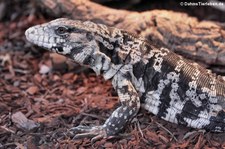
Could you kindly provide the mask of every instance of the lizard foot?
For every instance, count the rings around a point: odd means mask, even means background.
[[[91,142],[96,142],[96,141],[101,139],[106,138],[108,137],[105,127],[101,126],[93,126],[95,127],[87,126],[76,126],[78,127],[74,127],[70,129],[70,133],[74,136],[73,139],[89,138],[93,138],[91,140]]]

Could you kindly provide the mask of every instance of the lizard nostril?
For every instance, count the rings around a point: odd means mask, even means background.
[[[25,36],[28,38],[30,34],[35,34],[35,32],[32,27],[30,28],[28,28],[25,32]]]

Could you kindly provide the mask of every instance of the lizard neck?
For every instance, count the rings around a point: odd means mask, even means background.
[[[105,79],[109,79],[113,77],[124,65],[135,63],[136,61],[141,59],[140,49],[143,42],[141,39],[131,35],[124,31],[118,29],[112,28],[106,28],[103,29],[104,26],[100,28],[94,34],[95,46],[93,54],[91,54],[87,61],[89,66],[95,71],[97,75],[102,74],[104,74],[103,75]]]
[[[99,42],[97,47],[95,48],[98,49],[94,51],[93,54],[89,55],[89,56],[87,59],[89,60],[85,61],[89,63],[83,63],[89,66],[90,68],[94,70],[97,75],[98,75],[102,74],[105,80],[111,79],[120,69],[124,65],[123,61],[119,55],[118,56],[118,51],[117,51],[114,49],[109,49],[106,47],[100,42]]]

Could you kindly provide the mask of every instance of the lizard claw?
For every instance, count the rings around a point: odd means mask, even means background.
[[[97,141],[98,140],[105,138],[107,138],[107,133],[105,127],[101,126],[97,126],[93,127],[89,126],[76,126],[78,127],[74,127],[70,129],[70,133],[74,136],[73,139],[89,138],[93,138],[91,140],[92,143]]]

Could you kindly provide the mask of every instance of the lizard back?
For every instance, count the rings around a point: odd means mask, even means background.
[[[225,131],[225,113],[223,109],[225,108],[225,81],[219,76],[217,76],[206,69],[197,64],[186,59],[164,48],[158,49],[153,49],[149,52],[152,53],[146,65],[141,61],[133,66],[133,72],[138,81],[142,78],[144,86],[144,90],[142,93],[141,100],[144,106],[144,108],[156,115],[168,121],[179,124],[185,125],[190,127],[207,129],[212,131],[216,131],[220,132]]]

